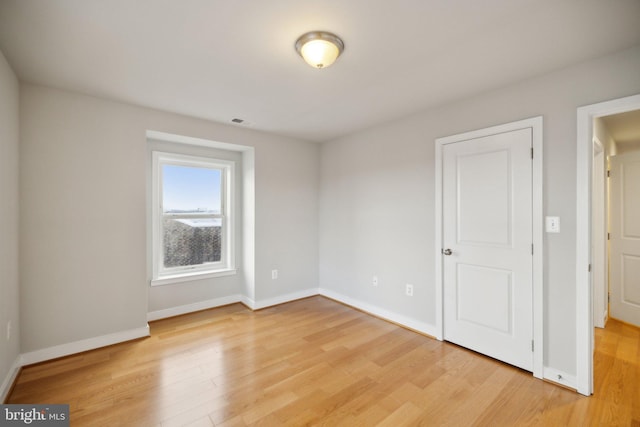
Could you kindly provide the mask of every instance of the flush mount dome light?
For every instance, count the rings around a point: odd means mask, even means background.
[[[332,33],[321,31],[313,31],[304,34],[298,38],[295,44],[296,50],[308,64],[315,68],[325,68],[333,64],[344,49],[344,43],[339,37]]]

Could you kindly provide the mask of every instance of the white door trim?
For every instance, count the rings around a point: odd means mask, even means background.
[[[534,247],[533,266],[533,336],[535,344],[533,352],[533,375],[538,378],[543,378],[544,335],[543,318],[543,180],[543,171],[542,167],[543,151],[543,119],[541,115],[533,118],[436,139],[435,144],[435,260],[436,308],[436,339],[444,340],[443,301],[444,292],[443,287],[442,243],[443,237],[442,214],[443,210],[442,165],[442,149],[444,145],[448,144],[526,128],[532,128],[532,141],[534,153],[532,173],[532,197],[533,241]]]
[[[606,184],[607,156],[606,149],[595,135],[593,139],[592,176],[592,199],[592,211],[593,218],[592,223],[593,229],[592,244],[594,261],[592,267],[593,277],[592,277],[594,293],[593,304],[593,319],[594,327],[605,328],[605,320],[608,316],[608,306],[607,302],[608,284],[607,242],[608,225],[607,214],[608,209]]]
[[[576,383],[578,392],[585,395],[591,395],[593,391],[593,362],[594,338],[592,306],[592,286],[589,265],[591,261],[591,195],[592,161],[593,119],[600,117],[640,109],[640,94],[627,97],[585,106],[577,108],[577,136],[576,167],[577,171],[576,190],[576,355]]]

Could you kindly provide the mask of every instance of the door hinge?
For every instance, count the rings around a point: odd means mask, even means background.
[[[592,268],[590,263],[588,266],[588,272],[591,272],[591,268]]]
[[[531,254],[534,255],[534,244],[531,244]]]
[[[610,240],[610,233],[607,233],[607,240]]]
[[[534,157],[534,148],[532,148],[530,149],[531,159],[535,158]]]
[[[534,347],[535,349],[534,344],[534,340],[531,340],[531,351],[534,352]]]
[[[607,177],[610,177],[610,172],[612,171],[608,170],[607,171]]]

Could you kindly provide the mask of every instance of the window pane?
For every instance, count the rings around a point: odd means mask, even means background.
[[[184,266],[194,266],[221,261],[222,240],[221,235],[222,220],[218,218],[174,219],[166,216],[163,220],[164,236],[164,264],[165,268]]]
[[[222,206],[221,201],[221,183],[222,171],[218,169],[213,169],[197,167],[190,167],[171,165],[162,165],[163,187],[163,213],[203,213],[203,212],[220,214]]]
[[[162,165],[163,213],[181,214],[204,213],[221,214],[222,207],[221,198],[222,171],[217,169],[171,165]],[[187,266],[194,266],[221,261],[222,237],[222,220],[218,218],[188,218],[174,219],[166,216],[163,220],[164,268]]]

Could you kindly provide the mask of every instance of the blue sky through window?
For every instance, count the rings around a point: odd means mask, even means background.
[[[184,212],[221,212],[221,180],[222,174],[221,170],[196,167],[190,167],[171,165],[162,165],[163,181],[163,212],[179,211]]]

